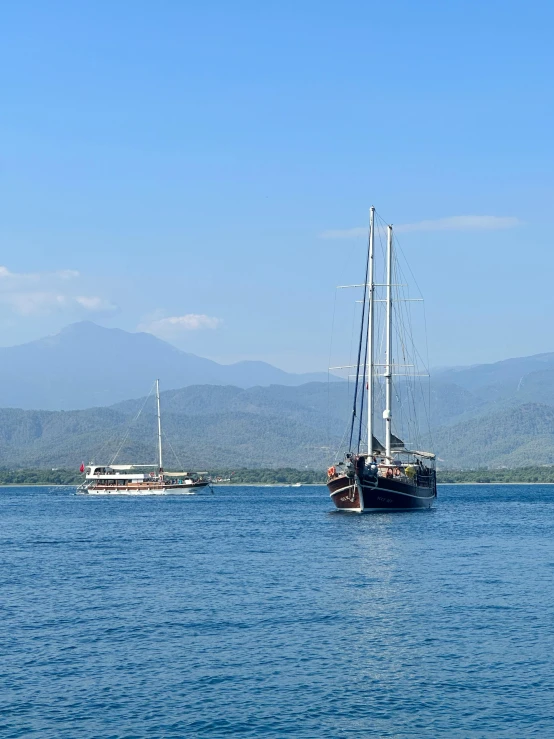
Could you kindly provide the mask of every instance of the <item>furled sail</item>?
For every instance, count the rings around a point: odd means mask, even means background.
[[[372,444],[372,450],[374,454],[384,454],[386,451],[385,447],[378,441],[374,435],[372,438],[373,439]]]
[[[404,442],[398,438],[398,437],[393,434],[391,434],[391,450],[396,450],[394,451],[403,450],[405,447]]]

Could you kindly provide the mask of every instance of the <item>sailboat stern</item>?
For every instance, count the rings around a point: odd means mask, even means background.
[[[339,510],[361,513],[366,512],[400,511],[430,509],[436,497],[436,476],[434,468],[430,466],[395,463],[391,464],[384,463],[380,464],[372,463],[369,467],[365,466],[365,455],[347,455],[345,462],[329,468],[327,484],[333,504]]]

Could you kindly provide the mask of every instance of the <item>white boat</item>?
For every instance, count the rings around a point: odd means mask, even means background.
[[[78,493],[105,495],[143,495],[166,494],[194,494],[198,488],[206,487],[210,484],[209,480],[193,473],[185,472],[165,472],[163,467],[162,448],[162,435],[159,388],[159,380],[156,380],[157,421],[158,433],[158,465],[142,464],[97,464],[91,463],[87,466],[82,465],[81,472],[85,472],[85,478],[83,482],[77,489]]]

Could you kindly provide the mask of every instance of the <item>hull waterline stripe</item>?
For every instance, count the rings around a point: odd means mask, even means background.
[[[352,483],[345,487],[343,487],[331,493],[330,492],[330,497],[334,497],[333,496],[350,489],[354,487],[354,483]]]
[[[375,491],[380,493],[387,494],[402,495],[406,497],[414,498],[420,500],[425,500],[434,499],[435,495],[420,496],[395,490],[391,490],[386,488],[373,487],[363,486],[362,489],[369,492]],[[340,493],[353,488],[355,483],[353,483],[329,494],[331,498],[336,495]]]

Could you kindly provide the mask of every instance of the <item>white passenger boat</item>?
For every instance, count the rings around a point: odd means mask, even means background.
[[[210,480],[196,474],[188,472],[166,472],[163,467],[162,448],[162,435],[159,388],[159,380],[156,380],[157,421],[158,431],[158,465],[124,464],[97,464],[91,463],[87,466],[82,465],[81,470],[85,475],[84,481],[77,489],[77,493],[112,495],[194,494],[198,488],[209,486]]]

